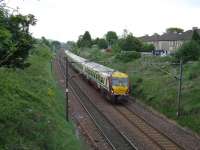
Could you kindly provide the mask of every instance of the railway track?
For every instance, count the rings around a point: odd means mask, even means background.
[[[161,149],[166,150],[174,150],[183,149],[183,148],[167,136],[154,127],[148,123],[145,119],[138,115],[129,108],[127,107],[129,106],[115,106],[115,109],[129,121],[133,126],[138,128],[138,130],[140,130],[142,134],[146,135],[154,143]]]
[[[101,133],[105,138],[108,143],[110,144],[113,149],[137,149],[135,145],[129,140],[125,134],[120,131],[106,118],[102,112],[100,112],[98,108],[82,90],[78,84],[72,80],[70,82],[70,89],[77,98],[77,99],[82,106],[89,115]],[[143,118],[137,114],[127,106],[123,106],[115,105],[117,106],[113,106],[119,113],[135,127],[144,135],[150,139],[159,149],[168,150],[173,150],[184,149],[183,147],[179,145],[167,136],[154,127],[150,124]],[[63,70],[65,69],[65,65],[60,61],[60,64]]]
[[[95,104],[90,101],[90,99],[82,90],[77,84],[77,83],[72,80],[70,80],[69,85],[69,87],[73,94],[74,94],[81,105],[85,110],[88,114],[98,129],[101,134],[102,134],[109,145],[115,150],[135,150],[137,149],[135,145],[130,141],[126,135],[118,130],[104,115],[95,105]],[[57,62],[59,63],[60,69],[64,77],[65,75],[65,66],[62,60],[59,59]]]

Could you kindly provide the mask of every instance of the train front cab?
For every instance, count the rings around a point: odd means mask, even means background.
[[[124,73],[120,72],[114,72],[111,77],[110,79],[111,85],[111,98],[112,102],[119,103],[127,102],[129,97],[129,91],[130,93],[129,84],[128,75]]]

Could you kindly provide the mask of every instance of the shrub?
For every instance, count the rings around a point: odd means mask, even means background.
[[[176,60],[180,60],[181,58],[184,62],[198,60],[200,56],[200,46],[196,41],[192,40],[192,41],[187,42],[182,45],[175,54],[175,56]]]
[[[188,79],[191,80],[196,78],[199,77],[200,73],[200,61],[198,62],[197,62],[188,67]]]
[[[100,49],[104,49],[108,47],[108,45],[105,39],[99,39],[97,43],[97,44]]]
[[[143,52],[153,52],[151,51],[155,49],[155,48],[153,44],[150,44],[144,43],[141,50]]]
[[[131,35],[128,35],[125,39],[121,39],[119,40],[119,44],[120,48],[124,51],[140,51],[142,47],[142,42],[138,39],[135,37]]]

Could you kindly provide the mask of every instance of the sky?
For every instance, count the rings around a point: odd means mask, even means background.
[[[44,36],[48,39],[58,40],[62,42],[72,41],[76,41],[80,35],[84,34],[85,31],[89,31],[92,37],[92,38],[103,37],[107,31],[115,31],[119,36],[123,34],[123,30],[126,29],[135,36],[142,36],[147,34],[151,35],[154,33],[162,34],[169,27],[179,27],[185,30],[193,29],[191,27],[200,27],[200,21],[198,17],[200,14],[200,0],[6,0],[8,6],[15,8],[19,7],[19,12],[23,14],[34,14],[37,19],[37,25],[31,28],[34,37],[39,38]]]

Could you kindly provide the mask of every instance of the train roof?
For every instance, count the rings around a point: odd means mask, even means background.
[[[68,50],[65,50],[65,53],[72,58],[75,62],[79,63],[83,63],[87,61],[87,60],[81,57],[79,57],[79,56],[74,54]],[[73,61],[72,63],[74,63]]]
[[[86,67],[88,67],[95,71],[100,73],[101,74],[105,76],[110,76],[114,71],[114,70],[110,68],[94,62],[87,62],[89,63],[85,63]]]
[[[74,54],[68,50],[66,50],[65,53],[71,57],[75,62],[80,63],[83,65],[84,65],[89,68],[93,70],[94,71],[98,72],[103,75],[106,76],[110,76],[114,71],[115,70],[108,67],[102,65],[94,62],[91,62],[88,60]]]
[[[129,76],[125,73],[124,73],[116,71],[116,73],[115,71],[112,75],[112,77],[121,78],[127,78]]]

